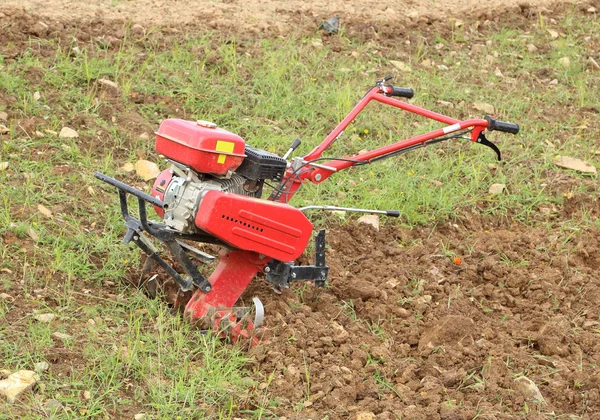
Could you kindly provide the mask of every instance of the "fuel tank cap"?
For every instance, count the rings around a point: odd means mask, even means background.
[[[197,120],[197,125],[200,126],[207,128],[217,128],[217,124],[215,124],[215,123],[203,120]]]

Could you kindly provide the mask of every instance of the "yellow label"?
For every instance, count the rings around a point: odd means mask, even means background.
[[[232,142],[217,140],[215,150],[219,152],[233,153],[235,144],[236,143]],[[226,155],[222,154],[221,153],[218,157],[217,162],[219,164],[224,164],[226,159]]]

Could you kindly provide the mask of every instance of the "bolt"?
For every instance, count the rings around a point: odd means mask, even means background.
[[[271,268],[269,267],[265,267],[264,270],[265,273],[269,273],[271,270]]]
[[[291,273],[291,278],[294,279],[296,278],[296,273]]]
[[[134,240],[138,240],[140,238],[138,236],[134,236],[133,238]]]
[[[320,174],[316,174],[315,179],[316,181],[320,181],[322,179],[322,175]]]

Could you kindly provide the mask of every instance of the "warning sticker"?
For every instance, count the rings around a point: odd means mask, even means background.
[[[215,150],[218,152],[233,153],[235,144],[234,142],[225,141],[217,140]],[[224,164],[226,159],[226,155],[224,154],[220,154],[217,159],[217,163],[222,164]]]

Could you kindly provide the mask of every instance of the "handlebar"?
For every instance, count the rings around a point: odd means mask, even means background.
[[[386,86],[387,88],[391,88],[391,91],[386,93],[387,96],[394,96],[407,98],[411,99],[414,95],[414,90],[411,88],[407,88],[391,86]]]
[[[487,114],[484,118],[488,123],[487,129],[490,131],[499,131],[514,134],[518,134],[520,129],[519,124],[500,121],[491,117]]]

